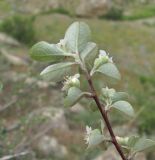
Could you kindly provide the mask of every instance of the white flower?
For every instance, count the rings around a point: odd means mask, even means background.
[[[60,41],[61,42],[57,43],[57,46],[58,48],[63,50],[66,51],[66,41],[64,39],[60,39]]]
[[[109,60],[109,62],[113,63],[113,57],[110,57]]]
[[[57,42],[58,47],[60,47],[60,48],[65,46],[66,45],[66,41],[63,39],[62,38],[58,44]]]
[[[92,128],[88,126],[86,126],[86,134],[84,140],[86,140],[86,144],[89,144],[89,140],[91,132],[92,132]]]
[[[110,98],[113,97],[113,96],[115,93],[116,92],[115,89],[111,88],[110,90],[106,85],[106,88],[102,88],[102,93],[105,97],[109,98],[108,97]]]
[[[91,133],[92,129],[91,127],[87,126],[86,127],[86,133],[89,134]]]
[[[109,57],[109,52],[107,55],[106,51],[102,50],[99,50],[99,58],[103,58],[109,62],[113,63],[112,57]]]
[[[99,50],[99,56],[107,56],[107,53],[103,50]]]

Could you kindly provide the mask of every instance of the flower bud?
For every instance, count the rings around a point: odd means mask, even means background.
[[[96,58],[94,64],[95,68],[97,68],[103,64],[102,59],[100,58]]]
[[[101,65],[109,62],[113,63],[112,58],[113,57],[109,57],[109,56],[104,50],[100,50],[99,53],[99,57],[97,58],[96,59],[94,63],[94,67],[97,68],[101,66]]]
[[[118,137],[117,135],[116,140],[122,145],[128,145],[129,137],[123,137],[125,138],[121,137]]]
[[[71,81],[71,86],[74,87],[72,86],[79,88],[80,88],[80,83],[79,79],[78,79],[74,77]]]
[[[78,74],[75,75],[70,77],[67,77],[65,83],[64,81],[64,85],[62,89],[62,90],[67,91],[70,89],[68,88],[75,87],[80,88],[80,82],[78,78],[81,76]]]
[[[112,98],[116,91],[114,90],[116,89],[111,88],[110,90],[107,86],[106,88],[102,88],[102,95],[106,98]]]
[[[66,41],[63,39],[62,38],[58,44],[57,42],[57,46],[61,49],[65,51],[67,51],[66,45]]]

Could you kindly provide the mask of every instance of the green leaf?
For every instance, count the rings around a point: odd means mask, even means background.
[[[104,141],[104,137],[101,133],[99,129],[96,129],[92,130],[90,135],[89,136],[89,143],[88,148],[93,147],[103,142]]]
[[[140,152],[145,150],[150,149],[153,147],[155,147],[155,141],[149,139],[141,138],[135,143],[135,144],[133,148],[133,151],[136,152]]]
[[[82,51],[80,55],[82,59],[85,63],[88,69],[92,69],[94,62],[94,61],[98,54],[98,49],[96,44],[92,42],[88,42],[86,46],[83,51]]]
[[[133,115],[134,117],[134,111],[130,103],[129,103],[125,101],[119,101],[115,102],[114,105],[113,103],[111,107],[112,107],[126,114],[127,115],[132,117]]]
[[[128,94],[124,92],[115,92],[113,96],[110,98],[112,98],[112,102],[114,102],[122,100],[127,100],[128,98]]]
[[[34,59],[38,61],[42,61],[55,62],[59,62],[63,60],[68,56],[68,57],[70,56],[71,58],[72,54],[67,53],[63,53],[65,52],[59,48],[58,47],[58,46],[54,44],[50,44],[46,42],[42,41],[43,42],[39,42],[32,47],[30,51],[30,56]]]
[[[94,100],[90,100],[89,105],[89,109],[94,112],[98,110],[97,105],[96,107],[96,102]]]
[[[118,144],[121,144],[121,146],[127,147],[128,143],[129,137],[120,137],[116,136],[116,140],[120,143]]]
[[[102,119],[101,121],[101,130],[102,134],[103,134],[105,126],[104,122],[103,121]]]
[[[89,41],[90,39],[90,35],[91,33],[89,27],[86,23],[82,22],[74,22],[74,23],[70,25],[71,26],[67,29],[64,40],[65,38],[67,48],[71,50],[72,52],[79,53],[83,50]]]
[[[129,138],[128,143],[128,147],[131,148],[133,148],[136,143],[139,139],[139,136],[132,136],[130,137]]]
[[[121,77],[119,72],[115,65],[112,63],[106,63],[102,65],[94,72],[99,72],[111,77],[119,80]]]
[[[62,62],[60,63],[56,63],[58,64],[51,65],[46,68],[41,72],[41,76],[46,79],[49,80],[56,82],[60,81],[66,76],[72,75],[73,71],[75,74],[74,70],[77,69],[77,65],[76,63],[68,62],[62,63]]]
[[[76,104],[84,95],[84,94],[80,89],[75,87],[71,87],[68,91],[68,92],[67,96],[64,101],[64,105],[67,107],[70,107]]]

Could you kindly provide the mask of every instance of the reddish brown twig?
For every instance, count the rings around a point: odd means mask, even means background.
[[[107,113],[104,108],[106,108],[101,104],[95,89],[92,81],[91,77],[87,71],[85,69],[85,73],[90,87],[93,97],[93,99],[94,99],[101,114],[103,118],[108,129],[109,133],[111,137],[112,142],[120,155],[122,159],[123,160],[127,160],[127,159],[124,154],[122,150],[120,145],[118,143],[116,139],[116,137],[114,133],[108,118]]]

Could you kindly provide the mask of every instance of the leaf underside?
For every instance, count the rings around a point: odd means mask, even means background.
[[[79,66],[75,63],[71,62],[64,62],[66,63],[61,62],[61,63],[54,64],[49,66],[46,68],[41,72],[41,76],[47,80],[52,80],[50,81],[57,82],[63,80],[64,77],[67,76],[71,75],[75,73],[75,70],[77,70],[77,66]]]

